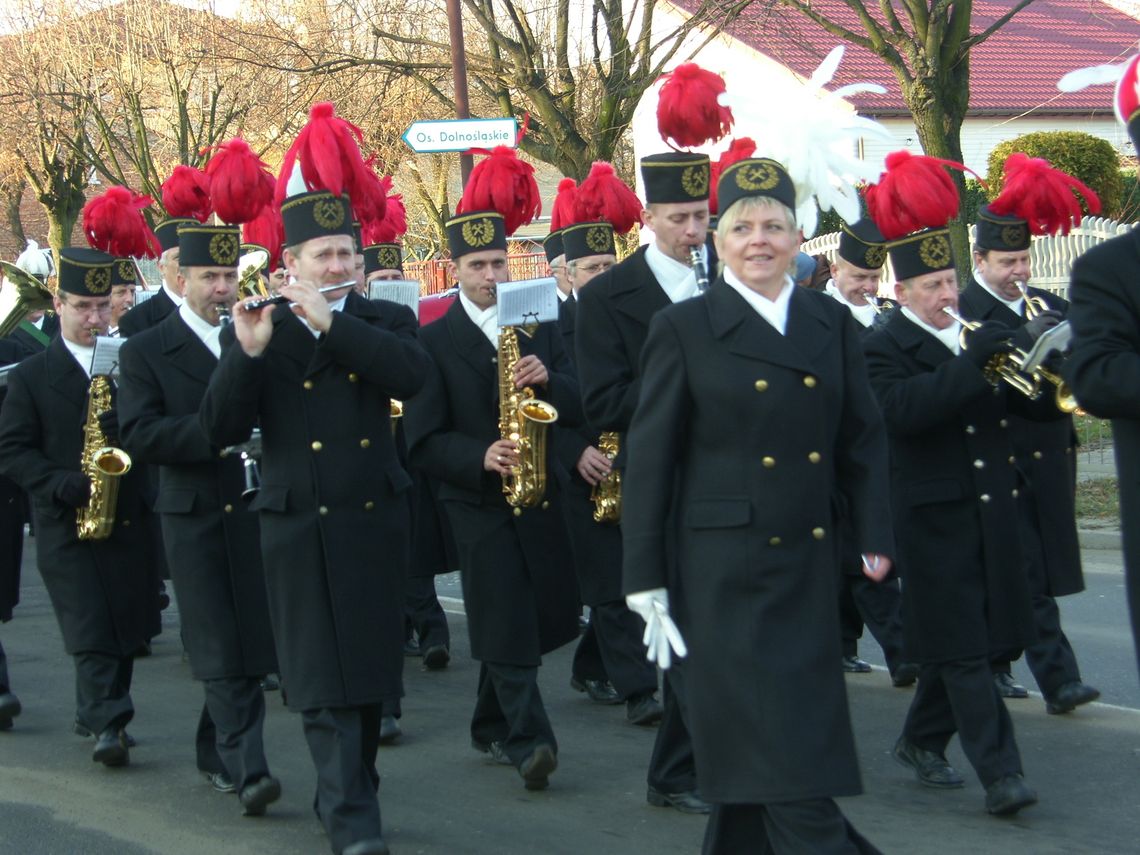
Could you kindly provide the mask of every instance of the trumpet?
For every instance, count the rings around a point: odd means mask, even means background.
[[[896,304],[887,298],[879,297],[877,292],[868,290],[860,293],[873,308],[876,315],[881,315],[896,308]]]
[[[1050,311],[1049,305],[1042,297],[1029,294],[1025,282],[1018,280],[1014,283],[1025,302],[1026,316],[1027,319],[1032,319],[1038,316],[1043,312]]]
[[[995,387],[1003,380],[1027,398],[1036,399],[1040,394],[1040,381],[1036,375],[1028,376],[1022,373],[1020,369],[1025,364],[1026,353],[1012,346],[1009,352],[994,354],[983,367],[983,373],[988,382]],[[975,330],[982,326],[981,322],[967,320],[951,307],[947,306],[942,310],[962,326],[959,336],[959,346],[964,352],[968,346],[968,332]]]
[[[1038,364],[1033,369],[1033,376],[1054,386],[1054,403],[1059,411],[1069,414],[1084,414],[1070,387],[1059,374],[1049,369],[1043,364]],[[1039,316],[1042,312],[1051,311],[1050,307],[1043,297],[1029,294],[1026,284],[1018,279],[1015,284],[1025,302],[1026,319],[1031,320]]]

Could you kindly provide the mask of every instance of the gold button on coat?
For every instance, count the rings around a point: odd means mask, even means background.
[[[772,536],[768,541],[769,545],[774,547],[781,545],[782,542],[780,537],[776,536]]]
[[[817,527],[812,529],[812,534],[813,538],[817,540],[823,540],[826,533],[824,527]]]
[[[1042,452],[1038,451],[1034,451],[1033,454],[1034,459],[1039,460],[1040,460],[1044,457],[1043,456]]]
[[[973,462],[973,466],[977,469],[981,469],[985,468],[985,462],[981,459],[975,459]]]
[[[544,510],[548,509],[550,505],[549,501],[543,501],[541,507]]]
[[[314,384],[312,380],[305,380],[303,383],[303,388],[306,390],[310,390],[314,388]]]
[[[980,500],[984,503],[988,503],[991,499],[990,494],[980,494]]]
[[[322,443],[319,441],[313,441],[311,444],[311,449],[315,452],[320,452],[322,449]]]
[[[813,388],[817,385],[817,380],[813,375],[808,375],[803,378],[804,385],[808,388]]]
[[[323,505],[319,507],[318,511],[321,516],[326,516],[329,512],[328,507]]]
[[[517,517],[522,515],[522,509],[518,507],[513,508],[513,514]]]
[[[374,502],[370,500],[364,503],[364,509],[368,511],[374,509]]]
[[[1011,455],[1008,459],[1008,463],[1010,464],[1014,464],[1015,462],[1015,456]]]
[[[362,438],[360,441],[360,446],[365,449],[369,448],[371,443],[370,444],[370,439],[366,438]]]
[[[755,382],[754,386],[757,392],[765,392],[768,388],[768,381],[760,379]]]
[[[233,509],[233,505],[228,503],[224,506],[224,512],[227,513],[232,513]]]
[[[354,372],[350,372],[348,375],[348,379],[350,383],[356,383],[358,380],[358,375]]]
[[[976,432],[976,428],[972,425],[966,425],[965,431],[967,434],[972,435]]]
[[[809,453],[808,458],[811,463],[815,464],[819,463],[821,459],[821,453],[814,451]]]
[[[769,456],[762,457],[762,465],[766,468],[773,469],[776,463],[774,458]]]
[[[1007,419],[1002,418],[999,422],[999,426],[1003,428],[1005,428],[1009,425]]]
[[[129,519],[125,519],[122,521],[122,525],[126,527],[129,527],[131,523]]]
[[[1012,489],[1011,494],[1013,498],[1018,498],[1019,494],[1019,492],[1017,488],[1013,488],[1015,489]]]

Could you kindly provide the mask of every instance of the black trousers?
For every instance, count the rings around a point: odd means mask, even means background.
[[[353,842],[382,836],[380,812],[377,796],[379,777],[375,767],[379,733],[379,705],[307,710],[301,714],[304,733],[317,774],[317,790],[314,807],[325,828],[334,853],[340,853]]]
[[[483,662],[480,667],[476,703],[471,722],[471,737],[474,742],[484,745],[500,742],[506,754],[516,766],[528,757],[541,742],[550,745],[557,753],[557,742],[543,703],[537,682],[537,667],[533,667]]]
[[[97,735],[109,727],[124,728],[133,717],[134,709],[130,691],[133,669],[133,657],[92,652],[77,653],[73,658],[76,672],[76,718],[79,723]]]
[[[987,787],[1004,776],[1022,772],[1021,761],[1010,717],[993,681],[989,664],[982,656],[974,659],[922,665],[917,688],[904,725],[904,736],[913,743],[926,750],[943,754],[954,732],[958,733],[963,750],[983,785]]]
[[[624,601],[619,600],[591,606],[589,623],[577,646],[571,672],[580,679],[609,680],[623,700],[640,696],[657,690],[657,678],[656,667],[647,661],[642,640],[645,625],[638,616],[629,610]]]
[[[269,774],[263,743],[263,725],[265,713],[264,693],[257,678],[247,677],[235,677],[203,681],[205,701],[200,718],[196,741],[198,768],[205,772],[225,772],[239,791]]]
[[[411,575],[406,579],[404,601],[405,626],[409,631],[414,629],[419,639],[421,651],[436,645],[450,646],[450,635],[446,615],[438,599],[433,575]]]
[[[692,792],[697,788],[694,757],[691,738],[687,724],[688,719],[683,672],[679,662],[674,661],[673,666],[663,674],[662,701],[664,712],[656,737],[647,777],[648,785],[664,793]]]
[[[0,643],[0,695],[10,691],[10,686],[6,655],[2,643]]]
[[[901,595],[897,579],[877,583],[861,574],[843,573],[840,578],[839,601],[841,635],[843,644],[842,651],[843,656],[855,656],[857,652],[857,642],[865,625],[882,649],[888,669],[892,672],[902,663],[902,645]]]
[[[844,855],[878,855],[879,851],[855,830],[832,799],[824,798],[774,804],[714,804],[709,819],[701,855]]]

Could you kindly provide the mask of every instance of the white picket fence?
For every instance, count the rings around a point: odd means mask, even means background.
[[[1088,217],[1067,235],[1051,237],[1035,237],[1031,243],[1030,252],[1032,277],[1030,284],[1063,296],[1067,293],[1072,264],[1079,256],[1098,243],[1129,231],[1134,225],[1099,217]],[[801,250],[810,255],[823,254],[834,262],[838,248],[840,233],[836,232],[812,238],[802,244]],[[894,274],[888,259],[880,284],[880,293],[888,297],[893,292]],[[970,226],[971,246],[974,239],[974,227]]]

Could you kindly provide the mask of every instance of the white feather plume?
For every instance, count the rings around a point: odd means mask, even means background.
[[[1063,92],[1074,92],[1082,90],[1090,86],[1116,83],[1125,69],[1125,63],[1119,64],[1107,64],[1077,69],[1066,74],[1058,81],[1057,88]]]

